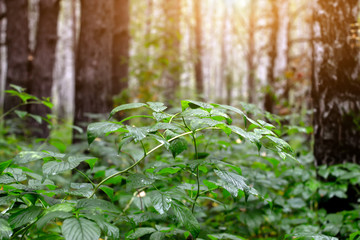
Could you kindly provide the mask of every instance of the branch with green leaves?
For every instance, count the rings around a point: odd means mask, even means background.
[[[93,192],[88,198],[92,198],[95,194],[98,189],[105,183],[109,180],[115,177],[130,171],[131,170],[135,167],[148,156],[155,151],[165,145],[165,143],[161,143],[144,154],[145,155],[133,164],[127,168],[123,170],[117,172],[107,177],[97,184],[94,189]],[[168,143],[170,143],[175,140],[181,137],[193,134],[199,131],[212,129],[213,130],[219,129],[220,128],[212,127],[205,127],[207,128],[196,129],[198,130],[186,132],[176,136],[168,140]]]

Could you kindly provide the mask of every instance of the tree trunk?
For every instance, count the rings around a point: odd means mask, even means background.
[[[110,112],[112,104],[111,84],[112,76],[112,44],[113,38],[112,29],[113,17],[112,12],[114,5],[112,0],[101,1],[97,0],[81,0],[81,28],[77,50],[75,91],[75,125],[80,125],[85,122],[90,122],[90,117],[85,113],[98,113],[103,114]]]
[[[4,36],[4,21],[6,18],[6,13],[5,2],[4,0],[0,0],[0,114],[2,113],[4,105],[4,96],[5,80],[3,77],[4,68],[2,66],[3,60],[4,54],[3,56],[3,51],[4,41],[2,36]]]
[[[39,5],[39,19],[37,28],[36,45],[32,69],[30,93],[40,98],[45,97],[51,97],[51,92],[53,81],[53,74],[55,59],[55,55],[57,39],[57,29],[59,9],[59,0],[40,0]],[[30,105],[30,112],[39,116],[46,117],[46,114],[50,114],[51,110],[45,106],[41,105]],[[38,124],[34,122],[39,131],[34,133],[39,137],[47,137],[49,133],[49,130],[46,123]]]
[[[358,10],[358,0],[316,0],[314,16],[314,31],[315,35],[314,46],[315,63],[312,94],[315,109],[314,118],[314,133],[315,139],[314,152],[317,165],[325,164],[329,165],[348,162],[360,163],[360,89],[358,56],[358,49],[352,49],[348,39],[351,24],[357,22]]]
[[[256,47],[255,41],[256,19],[256,12],[257,0],[251,0],[250,3],[250,13],[249,18],[248,35],[249,33],[248,40],[248,44],[247,61],[248,72],[247,72],[248,94],[248,102],[250,103],[254,103],[255,101],[254,97],[255,95],[255,73],[256,69],[254,61],[256,52],[255,45]]]
[[[27,89],[29,88],[29,39],[28,16],[28,0],[6,0],[7,18],[6,40],[7,44],[7,65],[6,88],[8,90],[10,84],[18,85]],[[5,112],[21,102],[17,98],[6,95],[5,99],[4,112]]]
[[[195,23],[196,24],[195,29],[195,37],[196,53],[195,71],[196,89],[196,93],[201,97],[204,93],[203,77],[202,64],[202,28],[201,7],[201,0],[196,0],[198,1],[194,1],[194,5]]]
[[[266,111],[271,112],[274,110],[275,98],[274,90],[273,89],[275,81],[275,77],[274,73],[277,54],[279,23],[278,0],[271,0],[270,5],[271,3],[271,10],[272,18],[271,31],[269,41],[269,48],[268,52],[269,60],[269,64],[267,72],[267,87],[265,97],[264,107]]]
[[[181,0],[163,0],[163,8],[165,16],[165,34],[164,38],[165,56],[168,62],[166,71],[165,72],[165,97],[168,102],[175,99],[176,92],[180,86],[180,76],[181,64],[179,59],[180,53],[180,32]]]
[[[286,26],[286,33],[287,41],[286,43],[287,45],[285,59],[286,57],[286,65],[285,72],[286,70],[285,77],[285,83],[284,94],[284,99],[287,101],[289,101],[289,95],[291,88],[291,77],[287,73],[291,70],[290,61],[290,51],[292,47],[291,34],[292,25],[292,21],[295,21],[295,19],[291,19],[290,8],[290,2],[287,2],[287,10],[289,18],[289,19]],[[289,0],[285,0],[287,1]]]
[[[129,44],[130,42],[129,25],[130,18],[129,13],[129,0],[114,0],[114,27],[113,40],[112,47],[113,45],[112,68],[112,95],[117,95],[123,90],[127,88],[128,84],[128,78],[129,56]]]

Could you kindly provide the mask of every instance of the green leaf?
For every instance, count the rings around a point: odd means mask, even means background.
[[[208,118],[204,118],[200,119],[195,119],[191,120],[190,125],[193,130],[205,127],[213,127],[228,126],[225,123]]]
[[[125,238],[128,239],[137,239],[148,234],[150,234],[156,231],[154,228],[144,227],[142,228],[138,228],[134,230],[136,231],[131,231],[129,235]]]
[[[109,223],[107,223],[104,217],[105,216],[85,214],[86,218],[90,219],[96,222],[96,224],[100,227],[102,231],[106,233],[106,235],[111,237],[115,239],[119,239],[119,228]]]
[[[251,142],[252,143],[260,143],[260,140],[262,136],[258,134],[252,132],[248,132],[239,127],[231,125],[232,126],[229,126],[233,133],[237,134],[244,139],[245,139]]]
[[[109,117],[110,118],[116,113],[120,111],[126,110],[139,108],[144,106],[148,106],[146,104],[142,103],[132,103],[128,104],[124,104],[117,107],[112,110]]]
[[[221,186],[223,187],[227,190],[235,197],[237,197],[238,193],[238,189],[239,190],[245,191],[249,189],[249,187],[245,182],[246,179],[243,177],[235,173],[231,172],[223,171],[215,169],[214,171],[226,184]]]
[[[196,238],[200,232],[200,225],[195,217],[190,210],[186,207],[175,202],[172,202],[172,208],[176,216],[180,223],[182,223],[188,231],[192,234],[194,238]]]
[[[70,218],[65,220],[62,226],[62,233],[64,236],[66,240],[98,240],[100,237],[101,231],[99,227],[95,222],[88,220],[84,218]]]
[[[21,182],[27,179],[27,177],[24,173],[22,169],[18,168],[14,168],[8,167],[2,172],[4,173],[8,173],[1,176],[0,177],[0,183],[4,183],[7,184],[12,182],[7,182],[5,181],[9,181],[11,177],[12,178],[17,182]]]
[[[8,239],[10,238],[12,234],[12,230],[8,222],[4,219],[0,218],[0,239]]]
[[[37,237],[36,240],[64,240],[64,238],[63,237],[58,235],[59,234],[53,235],[55,234],[46,234],[45,236]]]
[[[57,218],[62,219],[64,219],[72,217],[73,215],[72,213],[60,211],[53,211],[55,212],[50,212],[39,219],[36,224],[38,229],[41,229],[47,224],[53,220]]]
[[[130,189],[135,189],[150,185],[155,182],[155,180],[148,177],[142,174],[137,173],[130,175],[127,179],[127,188]]]
[[[93,159],[93,157],[83,157],[71,156],[66,159],[57,161],[52,161],[48,162],[43,165],[43,173],[46,175],[55,175],[65,171],[74,169],[75,168],[82,162],[86,160]]]
[[[160,112],[162,112],[168,108],[163,104],[165,103],[157,102],[147,102],[147,103],[152,110],[159,113]]]
[[[244,240],[246,239],[235,235],[234,235],[226,233],[223,233],[219,234],[212,234],[206,235],[212,240],[218,240],[222,239],[227,240]]]
[[[22,119],[29,113],[25,111],[16,110],[14,111],[17,116]]]
[[[88,144],[90,144],[98,137],[102,137],[108,133],[110,133],[116,131],[121,128],[122,128],[122,125],[110,122],[96,122],[98,123],[93,123],[89,124],[87,130],[87,134]]]
[[[220,108],[232,111],[233,112],[241,115],[242,116],[246,116],[243,111],[237,108],[227,105],[219,105]]]
[[[42,117],[38,115],[29,114],[30,117],[34,119],[37,123],[41,124],[42,122]]]
[[[166,236],[165,233],[161,232],[155,232],[150,236],[150,240],[161,240],[165,239]]]
[[[210,117],[210,113],[209,112],[202,109],[188,109],[181,113],[182,118],[183,117],[187,117],[191,118],[195,117],[202,118]]]
[[[104,211],[118,213],[120,212],[118,208],[116,206],[109,202],[101,199],[82,199],[77,202],[77,206],[76,207],[80,209],[98,209],[102,211]]]
[[[338,238],[325,235],[321,234],[311,234],[305,233],[303,234],[296,234],[292,236],[292,239],[301,240],[305,240],[309,239],[316,240],[338,240]]]
[[[146,139],[147,132],[143,129],[135,127],[130,126],[126,126],[127,130],[129,131],[129,135],[133,137],[134,138],[136,142],[143,140],[145,137]]]
[[[47,209],[46,210],[45,212],[47,213],[55,211],[69,212],[73,211],[74,207],[74,204],[72,203],[64,202],[66,203],[62,203],[56,204]]]
[[[360,231],[356,231],[358,232],[355,232],[351,234],[350,235],[349,240],[354,240],[358,239],[358,238],[360,235]]]
[[[288,200],[288,203],[291,208],[298,209],[302,208],[306,206],[306,202],[303,199],[299,198],[292,198]]]
[[[216,184],[205,179],[204,178],[203,183],[210,191],[213,190],[217,189],[218,187]]]
[[[159,122],[161,123],[157,123],[149,128],[149,132],[155,132],[161,129],[166,130],[181,131],[181,127],[180,129],[179,127],[172,124],[167,123],[163,123]]]
[[[187,149],[188,146],[186,140],[182,138],[178,138],[171,142],[169,148],[172,153],[172,154],[174,158],[178,155],[180,154]]]
[[[30,179],[28,182],[28,187],[34,190],[41,189],[42,189],[46,186],[54,186],[56,187],[55,183],[52,181],[48,179],[43,180],[45,181],[34,179]]]
[[[12,161],[13,160],[7,160],[9,161],[1,162],[0,165],[0,174],[2,174],[5,169],[9,167]]]
[[[8,175],[1,175],[0,178],[0,184],[6,184],[15,183],[16,181],[17,180],[12,177]]]
[[[150,194],[150,199],[155,209],[161,214],[163,214],[169,210],[171,206],[172,199],[166,193],[162,193],[158,191],[155,191]]]
[[[94,159],[88,159],[84,161],[89,165],[89,166],[92,171],[95,165],[98,160],[97,158],[92,158]]]
[[[9,196],[0,197],[0,206],[3,205],[10,205],[16,198],[16,196],[9,195]]]
[[[170,115],[163,113],[161,113],[153,112],[153,116],[154,116],[157,122],[159,122],[163,120],[171,117]]]
[[[18,92],[20,92],[18,93],[24,92],[25,88],[23,88],[20,86],[12,84],[10,84],[10,87],[14,89]]]
[[[183,111],[189,107],[193,109],[201,107],[201,108],[206,109],[212,109],[215,107],[211,105],[210,104],[198,101],[190,100],[183,100],[182,102],[181,100],[182,111]]]
[[[288,153],[293,153],[293,150],[289,144],[283,140],[277,137],[267,135],[263,137],[263,143],[265,147],[274,151],[279,152],[277,151],[282,151]],[[266,139],[271,141],[268,141],[264,142]]]
[[[21,151],[14,159],[14,163],[18,164],[22,164],[30,162],[39,160],[45,158],[50,157],[57,158],[61,158],[65,157],[65,154],[62,154],[50,152],[29,151]]]
[[[51,102],[49,101],[51,100],[42,100],[41,103],[50,109],[54,108],[53,107],[53,103]]]
[[[180,171],[182,169],[178,167],[166,167],[168,168],[164,168],[157,172],[156,174],[174,174]]]
[[[187,141],[183,138],[178,138],[170,142],[170,144],[169,148],[172,153],[172,154],[174,158],[181,153],[186,150],[188,146]],[[178,135],[169,130],[166,132],[167,136],[166,137],[168,140]]]
[[[114,189],[107,186],[103,186],[105,185],[101,186],[100,188],[104,193],[105,191],[105,194],[109,197],[111,201],[114,201]]]
[[[229,124],[233,123],[232,122],[232,120],[229,115],[228,115],[224,112],[217,109],[212,109],[210,113],[212,119],[219,121],[227,120],[225,121]]]
[[[14,214],[9,217],[9,222],[12,227],[13,228],[17,228],[27,224],[31,222],[37,218],[41,213],[42,212],[42,208],[37,206],[32,206],[25,209],[18,211]]]

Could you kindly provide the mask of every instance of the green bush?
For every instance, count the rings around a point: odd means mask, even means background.
[[[60,144],[45,140],[40,151],[33,143],[15,148],[11,147],[14,136],[3,135],[4,149],[10,157],[0,163],[0,239],[158,239],[337,239],[328,236],[356,238],[359,234],[359,208],[356,204],[352,210],[328,214],[318,206],[322,199],[335,197],[346,198],[348,186],[357,186],[359,182],[359,166],[352,164],[319,168],[319,174],[325,179],[336,179],[332,182],[319,179],[312,163],[313,158],[303,134],[312,130],[305,127],[281,125],[282,120],[272,115],[257,116],[260,120],[254,120],[241,110],[230,106],[184,100],[179,109],[169,109],[162,103],[156,102],[124,104],[113,109],[107,121],[91,123],[87,129],[87,144],[79,143],[65,147]],[[125,111],[127,117],[119,121],[114,118],[121,111]],[[262,120],[264,116],[276,123],[278,128]],[[297,146],[295,151],[283,138]]]

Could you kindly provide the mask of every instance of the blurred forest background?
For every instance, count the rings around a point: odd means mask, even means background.
[[[52,112],[43,106],[35,105],[27,108],[30,113],[44,116],[52,113],[53,119],[61,119],[79,125],[99,115],[108,113],[114,106],[128,102],[164,101],[170,105],[181,99],[193,99],[237,105],[242,101],[250,103],[271,113],[282,115],[296,114],[304,117],[303,120],[315,126],[315,153],[322,163],[357,162],[360,154],[354,154],[359,148],[359,105],[358,16],[358,1],[256,0],[247,1],[221,0],[115,0],[111,1],[45,0],[2,0],[1,5],[1,104],[6,112],[16,105],[16,101],[4,97],[3,90],[9,88],[10,84],[19,85],[37,97],[51,97],[55,105]],[[44,137],[50,134],[46,124],[42,124],[38,135]]]
[[[71,119],[75,116],[75,123],[81,120],[83,112],[98,113],[105,113],[109,111],[112,101],[116,104],[132,101],[163,101],[171,103],[177,99],[196,98],[208,101],[235,104],[241,101],[246,101],[265,108],[271,112],[285,114],[309,109],[310,99],[310,86],[313,59],[311,46],[313,19],[312,10],[314,6],[314,1],[278,0],[254,0],[250,1],[218,0],[190,0],[172,1],[150,0],[89,1],[65,0],[60,1],[50,0],[14,0],[1,2],[2,21],[1,26],[1,91],[10,84],[20,85],[39,97],[52,97],[55,105],[53,114],[62,119]],[[4,98],[3,92],[0,99],[3,106]],[[87,108],[82,108],[83,103],[89,103]],[[10,107],[9,101],[5,106]]]

